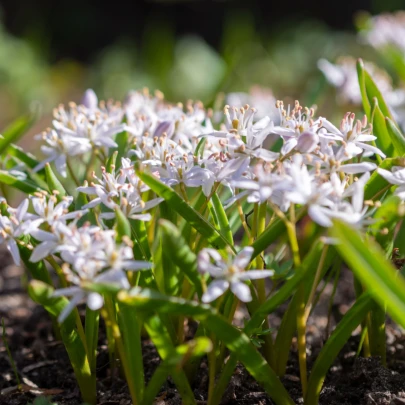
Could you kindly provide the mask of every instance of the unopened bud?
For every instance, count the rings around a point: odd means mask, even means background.
[[[299,137],[297,142],[296,149],[302,153],[310,153],[315,150],[315,149],[318,145],[319,141],[319,137],[317,134],[310,132],[303,132]]]
[[[83,96],[82,101],[81,99],[81,104],[88,108],[88,109],[92,110],[96,109],[98,104],[98,100],[97,96],[93,90],[91,89],[87,89]]]

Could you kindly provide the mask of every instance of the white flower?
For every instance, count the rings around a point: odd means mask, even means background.
[[[23,235],[25,230],[25,226],[24,222],[27,218],[27,211],[29,203],[28,199],[24,199],[16,210],[10,207],[8,209],[10,215],[9,217],[0,215],[0,243],[6,243],[8,249],[11,254],[16,265],[20,265],[20,260],[21,262],[18,246],[16,241]]]
[[[250,302],[252,298],[249,287],[242,281],[266,278],[273,275],[275,271],[269,270],[255,270],[245,271],[245,268],[249,265],[253,251],[253,247],[244,247],[237,255],[234,259],[229,258],[228,263],[225,262],[220,254],[216,250],[208,248],[201,250],[198,255],[198,268],[201,273],[208,273],[215,279],[209,285],[207,291],[203,294],[202,301],[206,303],[213,301],[223,294],[229,288],[242,302]]]
[[[355,113],[347,112],[341,122],[340,129],[337,128],[327,120],[324,120],[323,125],[326,129],[328,135],[340,137],[340,140],[344,145],[345,152],[348,156],[353,157],[366,152],[366,155],[378,154],[385,159],[385,154],[376,147],[375,147],[364,142],[374,141],[376,137],[370,134],[371,127],[367,125],[367,118],[365,115],[362,121],[359,120],[355,121]]]
[[[384,169],[378,168],[376,171],[390,183],[398,186],[395,191],[394,194],[398,196],[401,200],[405,200],[405,168],[398,166],[394,166],[391,172]]]
[[[58,221],[66,222],[67,220],[79,217],[86,213],[86,210],[68,212],[68,208],[73,201],[73,197],[69,196],[63,197],[61,201],[57,204],[57,199],[55,195],[38,194],[31,197],[33,207],[36,214],[31,214],[30,218],[31,220],[31,227],[36,227],[45,222],[51,226]]]
[[[38,171],[44,168],[47,163],[54,162],[57,170],[63,177],[66,177],[66,157],[81,155],[91,150],[91,146],[89,140],[84,138],[79,138],[66,134],[59,134],[54,130],[50,130],[40,135],[35,136],[35,139],[43,139],[47,144],[41,146],[41,150],[47,157],[34,168],[34,171]]]
[[[105,284],[113,284],[120,288],[126,288],[130,287],[125,271],[135,271],[149,269],[153,266],[150,262],[134,260],[132,248],[126,244],[117,245],[115,241],[115,231],[103,231],[96,227],[90,226],[86,226],[79,228],[73,227],[65,228],[65,235],[69,234],[69,238],[59,238],[59,246],[52,251],[60,251],[62,259],[71,266],[64,264],[63,269],[68,280],[74,286],[55,291],[54,296],[64,295],[73,297],[70,302],[59,316],[59,321],[63,322],[75,306],[86,297],[87,305],[93,310],[99,309],[103,304],[103,299],[100,294],[89,290],[88,283]],[[59,222],[57,226],[61,226]]]

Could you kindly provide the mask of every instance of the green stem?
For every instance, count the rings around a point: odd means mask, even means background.
[[[324,264],[328,249],[328,245],[325,245],[322,252],[321,258],[319,262],[315,276],[310,294],[306,305],[305,312],[305,317],[306,321],[307,321],[312,308],[317,288],[320,281],[321,276]]]
[[[296,309],[297,325],[297,337],[298,351],[299,365],[302,389],[304,397],[306,395],[307,383],[306,347],[306,326],[305,309],[306,305],[305,298],[305,284],[303,283],[298,287],[297,296],[297,305]],[[299,252],[299,248],[296,231],[295,220],[295,208],[292,204],[290,207],[290,220],[286,224],[287,231],[290,243],[295,268],[299,269],[301,265],[301,261]]]
[[[69,158],[66,159],[66,164],[69,172],[71,176],[77,187],[81,186],[80,185],[80,183],[76,175],[75,174]]]

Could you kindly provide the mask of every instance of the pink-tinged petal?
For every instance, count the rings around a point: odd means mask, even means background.
[[[238,279],[241,280],[253,280],[266,278],[270,277],[274,275],[274,271],[272,270],[249,270],[238,275]]]
[[[210,283],[206,292],[203,294],[202,299],[203,303],[208,303],[213,301],[223,294],[229,287],[229,282],[225,280],[215,280]]]
[[[237,268],[241,269],[245,269],[249,265],[254,250],[253,247],[249,246],[244,248],[239,252],[235,258],[233,263]]]
[[[231,291],[237,296],[240,301],[244,302],[248,302],[252,301],[252,297],[251,295],[250,288],[245,284],[241,282],[233,282],[231,285]]]
[[[87,305],[90,309],[94,311],[98,310],[102,307],[104,303],[103,298],[99,293],[93,292],[89,294],[87,298]]]
[[[20,265],[20,260],[21,262],[18,246],[15,240],[13,239],[8,239],[7,244],[7,248],[11,254],[15,264],[18,266]]]

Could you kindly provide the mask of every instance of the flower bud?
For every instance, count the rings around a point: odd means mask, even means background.
[[[303,132],[299,137],[297,142],[296,149],[302,153],[309,153],[313,151],[318,145],[319,141],[319,137],[317,134],[310,132]]]
[[[88,109],[93,110],[97,108],[98,103],[98,99],[95,93],[92,89],[87,89],[83,96],[82,101],[81,99],[81,104],[88,108]]]

